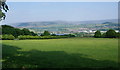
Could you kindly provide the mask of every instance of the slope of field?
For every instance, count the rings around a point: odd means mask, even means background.
[[[118,40],[116,39],[110,39],[86,38],[70,38],[68,39],[54,39],[36,40],[3,40],[3,47],[2,45],[3,51],[2,50],[3,56],[3,61],[2,59],[3,64],[3,68],[72,68],[89,67],[117,67],[118,53]]]

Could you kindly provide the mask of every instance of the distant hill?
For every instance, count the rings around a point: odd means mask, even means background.
[[[18,23],[11,24],[12,26],[20,28],[28,28],[36,31],[37,32],[44,32],[42,31],[47,30],[53,32],[72,32],[70,31],[76,32],[82,30],[101,30],[114,29],[118,29],[118,20],[116,19],[109,19],[107,20],[99,20],[85,21],[76,21],[72,22],[68,21],[48,21],[36,22],[32,22]]]
[[[107,19],[105,20],[98,20],[86,21],[81,21],[82,24],[100,24],[106,22],[118,23],[118,19]]]

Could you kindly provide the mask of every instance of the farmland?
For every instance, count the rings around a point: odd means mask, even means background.
[[[111,67],[117,67],[118,57],[118,39],[100,38],[67,38],[63,39],[52,39],[34,40],[3,40],[2,43],[2,59],[2,64],[3,68],[83,68],[90,67],[88,68]]]

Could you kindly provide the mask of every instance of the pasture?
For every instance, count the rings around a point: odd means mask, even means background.
[[[3,40],[2,43],[2,64],[3,68],[87,68],[85,67],[91,68],[95,68],[112,67],[117,67],[118,59],[118,39],[99,38],[98,38],[70,38],[66,39],[52,39],[34,40]]]

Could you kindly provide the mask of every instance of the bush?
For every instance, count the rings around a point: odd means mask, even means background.
[[[107,31],[106,34],[106,38],[116,38],[117,34],[115,31],[116,30],[111,29]]]
[[[2,39],[2,35],[0,35],[0,41]]]
[[[18,36],[18,39],[39,39],[41,37],[39,36],[35,36],[25,35],[22,35]]]
[[[101,33],[98,29],[95,33],[94,37],[97,38],[101,38]]]
[[[4,34],[6,35],[2,35],[2,40],[14,40],[16,38],[12,35],[10,35]]]
[[[50,34],[50,32],[48,31],[44,31],[43,36],[49,36]]]
[[[19,38],[17,39],[51,39],[64,38],[68,38],[68,36],[35,36],[25,35],[21,35],[17,37]]]

